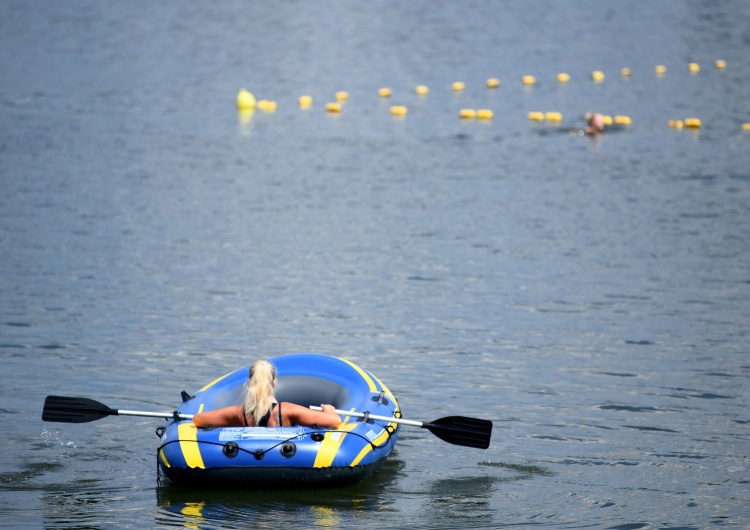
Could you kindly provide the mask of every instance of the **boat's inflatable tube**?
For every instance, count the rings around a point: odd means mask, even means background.
[[[339,427],[332,429],[301,427],[228,427],[212,429],[197,429],[190,420],[170,420],[163,432],[157,458],[161,474],[176,483],[203,484],[210,482],[273,484],[345,483],[362,480],[380,468],[396,444],[399,424],[346,416]],[[369,372],[344,359],[317,354],[293,354],[269,359],[276,369],[278,383],[275,394],[278,402],[292,402],[303,406],[332,404],[336,409],[370,413],[374,415],[398,418],[402,416],[396,398],[381,381]],[[185,402],[176,410],[181,414],[195,414],[241,403],[243,386],[248,377],[249,365],[215,380],[191,397],[184,395]]]

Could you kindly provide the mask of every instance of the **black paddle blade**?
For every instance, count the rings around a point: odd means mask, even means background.
[[[431,423],[425,423],[421,426],[428,429],[434,434],[441,439],[452,444],[476,448],[485,449],[489,447],[493,423],[489,420],[479,419],[457,416],[452,416],[436,420]]]
[[[96,401],[87,398],[55,396],[48,396],[45,400],[42,416],[43,421],[70,423],[81,423],[94,421],[110,415],[118,415],[117,410],[112,409]]]

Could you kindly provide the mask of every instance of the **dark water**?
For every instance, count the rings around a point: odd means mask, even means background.
[[[0,4],[0,389],[4,446],[0,456],[0,520],[5,527],[192,528],[302,527],[440,528],[522,526],[636,528],[742,527],[750,518],[750,445],[748,332],[750,287],[750,136],[740,125],[750,120],[750,5],[746,2],[332,2],[7,2]],[[352,487],[309,491],[202,491],[157,485],[155,420],[122,417],[81,425],[43,424],[40,415],[45,394],[86,395],[119,409],[171,411],[182,389],[191,391],[253,359],[297,351],[315,351],[349,358],[376,373],[398,396],[407,417],[425,421],[457,413],[494,420],[493,445],[485,452],[452,446],[419,429],[404,429],[396,451],[376,477]],[[633,124],[595,139],[570,134],[588,110],[631,116]],[[242,86],[278,103],[277,112],[238,116],[233,99]],[[340,116],[326,115],[323,107],[339,89],[351,93]],[[492,122],[461,121],[459,108],[492,108]],[[529,123],[529,111],[560,111],[562,125]],[[667,120],[700,117],[701,130],[670,130]],[[404,120],[388,114],[392,103],[410,108]],[[305,93],[315,99],[304,112],[295,101]],[[394,89],[388,102],[376,96],[381,85]],[[426,98],[413,95],[417,83],[432,88]],[[524,74],[536,75],[537,87],[522,87]],[[606,73],[603,84],[590,81],[593,69]],[[490,76],[502,80],[498,90],[484,88]],[[572,80],[561,86],[554,77],[564,70]],[[467,83],[462,94],[450,90],[454,80]],[[692,60],[702,65],[698,75],[687,72]],[[664,77],[654,75],[657,63],[669,67]]]

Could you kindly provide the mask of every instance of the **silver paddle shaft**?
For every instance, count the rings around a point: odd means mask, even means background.
[[[421,427],[425,424],[422,422],[392,417],[388,417],[358,412],[335,409],[335,412],[340,415],[351,416],[362,418],[366,416],[370,419],[374,420],[397,423],[407,425],[418,427]],[[310,406],[310,410],[322,411],[323,409],[318,406]]]
[[[175,415],[172,413],[145,412],[141,411],[121,410],[116,410],[118,415],[136,416],[145,417],[153,417],[158,418],[173,419]],[[183,414],[177,414],[177,417],[182,420],[189,420],[193,418],[193,415]]]

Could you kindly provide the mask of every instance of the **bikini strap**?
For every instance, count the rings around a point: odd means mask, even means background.
[[[273,412],[275,405],[278,405],[278,426],[282,426],[281,405],[280,403],[274,403],[271,407],[257,423],[256,421],[256,425],[262,427],[268,427],[268,422]],[[247,413],[246,415],[244,406],[243,405],[243,417],[246,427],[249,426],[247,419]]]
[[[263,427],[267,427],[268,421],[269,420],[271,415],[272,409],[268,411],[267,411],[260,420],[261,421],[257,422],[257,426]]]

